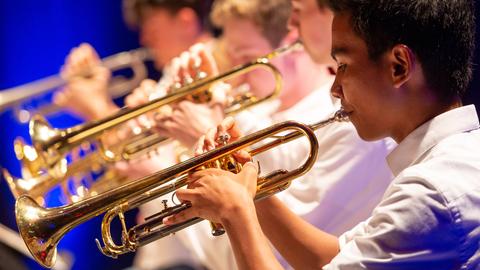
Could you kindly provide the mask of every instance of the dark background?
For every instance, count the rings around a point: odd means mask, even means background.
[[[0,89],[6,89],[57,73],[65,58],[72,47],[77,46],[82,42],[87,42],[93,45],[102,57],[138,47],[137,34],[127,29],[122,19],[121,6],[121,0],[102,1],[94,0],[75,1],[71,0],[51,0],[47,1],[25,0],[0,1]],[[66,250],[75,255],[75,261],[73,269],[122,269],[129,266],[133,260],[133,255],[125,255],[116,260],[105,257],[98,250],[93,240],[100,237],[100,219],[97,218],[74,229],[60,242],[59,249]],[[0,165],[9,169],[13,174],[20,175],[19,167],[13,152],[12,145],[14,138],[18,136],[28,138],[28,126],[15,123],[12,111],[6,111],[0,114]],[[15,229],[14,212],[14,200],[5,183],[1,178],[0,189],[0,222]],[[480,109],[480,73],[479,68],[480,58],[477,51],[475,59],[474,81],[471,86],[471,90],[465,98],[465,104],[476,103]],[[48,120],[56,127],[65,127],[79,123],[79,119],[67,116],[56,116]],[[43,269],[31,260],[25,259],[26,266],[32,269]],[[56,195],[54,191],[52,198]]]

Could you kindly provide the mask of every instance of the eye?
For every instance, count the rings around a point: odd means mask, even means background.
[[[347,66],[346,64],[339,63],[337,67],[337,73],[340,72],[344,72]]]

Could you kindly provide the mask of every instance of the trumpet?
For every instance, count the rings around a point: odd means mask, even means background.
[[[57,185],[65,182],[72,177],[83,174],[85,171],[100,172],[103,167],[103,157],[96,152],[85,155],[84,159],[74,161],[69,165],[69,169],[65,170],[65,174],[60,177],[55,177],[49,174],[40,174],[26,178],[18,178],[13,176],[5,169],[2,170],[3,175],[15,199],[17,199],[23,195],[28,195],[33,198],[38,204],[43,205],[45,204],[44,195]],[[118,173],[111,169],[107,169],[105,173],[97,180],[98,183],[103,182],[109,183],[111,185],[120,183],[126,180],[126,177],[120,176]],[[94,182],[91,188],[88,188],[88,195],[82,194],[80,197],[99,194],[108,188]],[[70,194],[69,197],[67,193],[67,198],[68,202],[74,202],[79,200],[78,195]],[[62,167],[66,167],[65,163]]]
[[[228,114],[233,114],[262,102],[277,97],[282,87],[281,75],[277,68],[270,63],[270,60],[286,52],[301,46],[301,42],[296,42],[288,46],[280,48],[249,63],[235,67],[229,71],[214,77],[200,79],[180,88],[161,98],[152,100],[143,105],[133,108],[124,108],[115,114],[100,120],[88,123],[63,130],[52,128],[42,116],[34,116],[30,123],[29,130],[33,145],[48,171],[54,172],[59,170],[54,168],[65,154],[84,142],[93,140],[103,133],[141,115],[159,108],[186,98],[192,97],[196,100],[208,100],[211,95],[210,88],[214,83],[227,80],[239,75],[245,74],[256,68],[264,68],[272,72],[276,82],[274,90],[267,96],[260,99],[252,98],[243,101],[241,106],[232,106],[225,112]],[[118,158],[112,151],[108,151],[99,142],[99,148],[104,152],[107,159],[118,160]],[[151,145],[152,140],[156,146],[158,141],[162,141],[165,139],[154,136],[143,145]],[[143,146],[138,149],[143,150]]]
[[[15,198],[27,194],[35,199],[41,206],[44,202],[43,194],[44,194],[57,185],[64,182],[74,175],[90,171],[98,171],[102,167],[108,167],[109,164],[120,160],[129,161],[150,153],[160,145],[170,139],[161,136],[149,129],[129,137],[125,142],[121,142],[107,149],[99,145],[98,150],[92,153],[88,153],[83,159],[67,164],[65,159],[63,159],[45,173],[45,170],[48,166],[33,147],[25,144],[23,138],[17,138],[14,143],[14,147],[17,158],[22,165],[22,175],[27,175],[24,179],[13,177],[8,171],[4,170],[3,174]],[[259,104],[275,97],[276,93],[268,98],[259,100],[249,92],[233,97],[229,102],[225,110],[225,115],[231,115],[254,104]],[[115,179],[111,177],[103,177],[96,181],[92,188],[89,188],[89,194],[98,194],[115,185],[111,184],[101,184],[100,182],[105,181],[121,183],[122,179]],[[278,87],[274,90],[279,91],[281,83],[277,82]],[[107,174],[114,174],[109,169]]]
[[[240,139],[136,181],[123,185],[99,195],[68,206],[48,209],[40,207],[34,200],[27,196],[20,197],[16,203],[15,210],[18,229],[29,250],[38,263],[46,267],[52,267],[55,261],[56,247],[63,235],[76,226],[107,211],[102,224],[102,238],[106,244],[103,248],[99,246],[104,254],[114,257],[122,253],[134,251],[139,247],[201,221],[199,217],[176,225],[166,226],[162,223],[162,219],[192,206],[187,202],[165,209],[161,212],[149,218],[145,224],[141,224],[127,231],[123,218],[123,212],[127,210],[171,192],[186,185],[188,174],[203,168],[213,167],[227,169],[237,173],[242,167],[234,162],[232,154],[264,140],[274,139],[248,152],[253,156],[302,136],[306,136],[310,144],[310,152],[304,163],[293,171],[281,170],[274,171],[260,178],[257,183],[257,194],[255,199],[262,199],[287,188],[292,180],[306,173],[314,164],[318,155],[318,143],[312,127],[319,128],[337,121],[344,121],[348,118],[344,112],[340,111],[331,118],[312,126],[305,125],[295,122],[286,122],[280,123],[246,136]],[[122,245],[116,245],[110,234],[110,222],[117,216],[121,219],[123,231]],[[290,130],[294,130],[284,136],[279,134]]]
[[[115,71],[131,69],[133,74],[131,78],[127,78],[123,76],[117,76],[113,77],[108,89],[109,93],[114,99],[125,95],[138,85],[141,81],[147,77],[147,68],[144,63],[152,58],[146,49],[141,48],[133,50],[119,53],[102,59],[102,64],[110,70]],[[12,88],[6,89],[0,91],[0,112],[13,106],[17,120],[21,123],[27,123],[33,114],[32,112],[21,108],[21,104],[31,99],[48,93],[64,85],[68,82],[59,75],[53,75],[42,79]],[[49,104],[37,109],[36,113],[45,115],[62,109],[52,104]]]

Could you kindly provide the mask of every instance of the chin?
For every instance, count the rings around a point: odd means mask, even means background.
[[[370,128],[366,127],[361,127],[357,124],[351,119],[352,124],[354,125],[358,135],[362,140],[367,141],[374,141],[382,139],[383,137],[376,133]]]
[[[386,137],[375,133],[372,133],[371,130],[366,132],[365,131],[363,132],[359,131],[359,129],[357,129],[357,133],[362,140],[367,141],[375,141],[380,140]]]

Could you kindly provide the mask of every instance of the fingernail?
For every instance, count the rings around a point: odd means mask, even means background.
[[[171,216],[170,216],[168,217],[167,217],[163,219],[163,223],[166,225],[171,225],[172,221],[171,223]]]
[[[253,161],[249,161],[245,163],[244,166],[244,167],[247,166],[253,166],[258,172],[259,168],[259,164],[257,163],[251,162]]]

